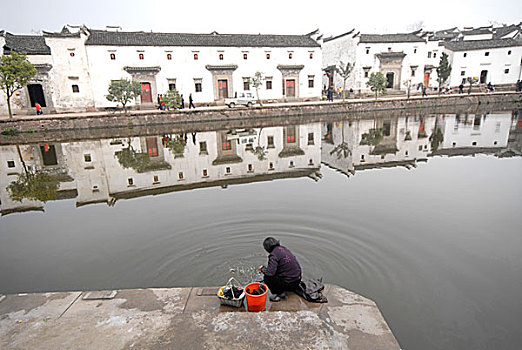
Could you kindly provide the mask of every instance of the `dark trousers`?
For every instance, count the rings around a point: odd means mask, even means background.
[[[300,279],[292,282],[288,282],[284,281],[281,277],[277,276],[265,276],[263,281],[268,287],[273,295],[281,294],[286,291],[295,291],[299,285]]]
[[[195,108],[195,107],[192,101],[190,101],[189,104],[189,109],[194,108]]]

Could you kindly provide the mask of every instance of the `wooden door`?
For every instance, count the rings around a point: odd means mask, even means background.
[[[286,96],[289,97],[295,97],[295,80],[293,79],[289,79],[287,80],[286,81]]]
[[[223,99],[228,98],[228,80],[224,79],[225,80],[218,80],[218,95],[219,99]]]
[[[148,155],[151,157],[157,157],[158,155],[158,149],[157,138],[155,137],[150,137],[146,138],[146,143]]]
[[[146,82],[142,82],[141,85],[141,102],[142,104],[147,103],[152,103],[152,97],[151,88],[151,84]]]

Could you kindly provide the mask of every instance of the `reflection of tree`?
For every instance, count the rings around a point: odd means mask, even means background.
[[[368,133],[366,133],[362,134],[362,138],[360,144],[361,145],[370,145],[377,146],[383,139],[384,134],[382,128],[378,128],[376,129],[370,129]]]
[[[186,145],[186,142],[185,137],[183,137],[179,135],[176,135],[166,140],[166,146],[175,154],[173,155],[181,156],[184,154],[184,150]]]
[[[23,166],[24,173],[18,175],[17,181],[14,181],[6,188],[10,194],[11,199],[20,202],[24,199],[35,200],[45,202],[49,200],[53,200],[57,198],[57,192],[59,185],[59,180],[46,173],[39,171],[32,172],[28,170],[21,154],[20,147],[17,146],[18,155]]]
[[[143,172],[147,167],[150,163],[150,158],[148,154],[140,152],[138,152],[133,148],[131,142],[131,138],[128,141],[128,147],[127,147],[115,152],[115,156],[117,157],[118,161],[123,168],[131,168],[139,172]]]
[[[263,128],[260,128],[258,136],[258,139],[257,146],[250,149],[249,149],[256,157],[257,155],[258,160],[261,161],[266,159],[267,151],[265,147],[261,146],[260,145],[261,133]]]
[[[439,119],[437,118],[435,123],[435,127],[434,132],[430,135],[429,140],[431,143],[432,152],[437,152],[438,148],[443,141],[444,137],[442,132],[439,126]]]
[[[341,125],[342,141],[339,145],[335,146],[330,152],[330,155],[333,155],[335,153],[337,154],[337,158],[340,159],[342,155],[342,157],[347,158],[350,154],[351,156],[351,150],[350,150],[348,145],[345,141],[344,130],[344,121],[342,121]]]

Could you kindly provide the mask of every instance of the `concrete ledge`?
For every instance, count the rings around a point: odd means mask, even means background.
[[[0,130],[14,128],[22,132],[34,132],[83,129],[118,128],[132,128],[140,126],[147,126],[181,124],[200,122],[217,122],[241,120],[256,120],[283,117],[299,117],[321,115],[341,115],[358,112],[393,110],[403,110],[423,108],[457,106],[474,106],[498,103],[509,104],[522,102],[522,93],[510,92],[499,92],[497,93],[462,95],[450,95],[404,98],[384,98],[377,100],[370,99],[329,102],[324,101],[314,102],[304,102],[266,105],[262,107],[244,108],[209,107],[171,112],[163,111],[131,111],[128,115],[102,112],[61,114],[38,116],[19,116],[9,119],[4,116],[0,118]]]
[[[368,299],[335,285],[326,285],[325,294],[329,300],[327,304],[308,303],[291,292],[287,301],[268,304],[268,312],[250,313],[241,308],[220,305],[214,293],[218,288],[170,288],[119,290],[113,299],[84,300],[81,292],[8,295],[0,305],[0,348],[5,349],[219,349],[227,348],[248,349],[401,349],[375,303]]]

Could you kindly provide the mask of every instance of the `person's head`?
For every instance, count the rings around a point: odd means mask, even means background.
[[[275,247],[279,246],[280,244],[280,242],[276,239],[272,237],[267,237],[263,242],[263,246],[265,250],[269,253],[271,253]]]

